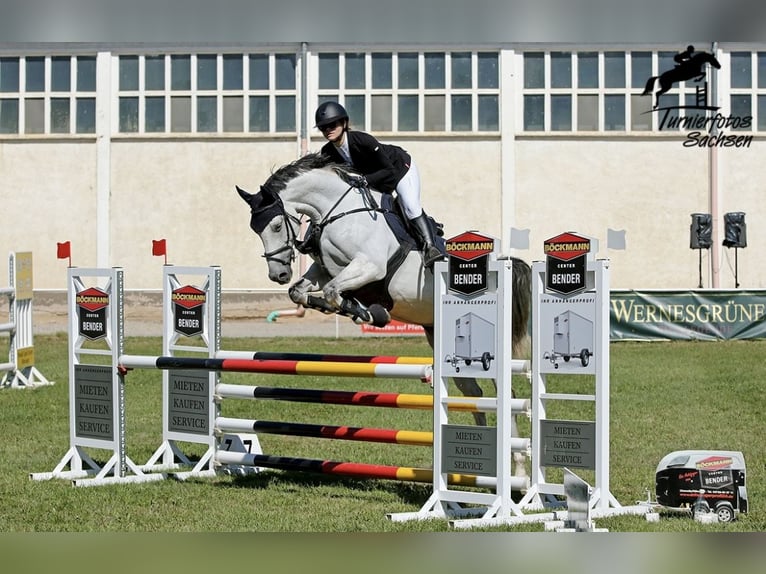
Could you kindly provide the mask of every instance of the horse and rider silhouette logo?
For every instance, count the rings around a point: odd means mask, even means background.
[[[659,109],[660,96],[669,91],[675,83],[693,79],[697,83],[703,80],[706,75],[705,65],[709,64],[718,70],[722,67],[714,55],[702,51],[695,51],[694,45],[689,45],[685,50],[674,55],[675,67],[656,76],[651,76],[647,81],[644,91],[641,95],[651,95],[656,81],[660,87],[656,92],[654,110]]]

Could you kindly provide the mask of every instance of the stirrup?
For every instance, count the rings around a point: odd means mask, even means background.
[[[421,253],[424,267],[431,269],[436,261],[443,260],[444,256],[434,245],[425,248]]]

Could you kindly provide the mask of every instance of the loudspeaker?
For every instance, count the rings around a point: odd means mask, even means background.
[[[724,215],[725,232],[725,236],[722,244],[727,247],[744,248],[747,246],[746,233],[745,212],[731,212]]]
[[[710,214],[695,213],[691,214],[692,222],[690,228],[690,249],[709,249],[712,244],[712,218]]]

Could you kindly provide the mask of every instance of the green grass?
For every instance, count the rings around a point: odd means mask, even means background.
[[[0,532],[441,532],[450,529],[445,521],[394,523],[385,514],[418,510],[431,493],[431,485],[270,471],[246,478],[225,477],[74,489],[67,480],[31,481],[30,473],[51,471],[69,449],[66,335],[36,336],[36,366],[56,385],[21,391],[7,389],[0,391],[0,465]],[[656,465],[665,454],[680,449],[741,449],[746,459],[750,512],[732,523],[704,525],[687,517],[664,512],[660,523],[648,523],[640,515],[597,519],[597,526],[615,532],[756,532],[766,530],[763,429],[766,341],[737,341],[729,342],[617,343],[611,344],[611,491],[623,506],[646,498],[646,489],[653,491]],[[273,401],[225,401],[223,416],[398,429],[433,430],[429,411],[299,404]],[[431,448],[263,435],[260,441],[265,452],[278,455],[410,466],[431,466]],[[126,388],[127,454],[135,462],[142,465],[161,443],[161,373],[135,370],[128,375]],[[420,338],[359,338],[349,339],[232,339],[222,342],[225,349],[356,354],[425,355],[431,351]],[[431,393],[429,386],[416,381],[232,374],[225,373],[224,382],[328,389]],[[549,390],[587,391],[592,382],[588,376],[549,376]],[[126,341],[127,353],[155,355],[161,350],[160,338],[131,338]],[[585,403],[566,413],[549,408],[549,417],[593,419]],[[530,384],[524,377],[513,379],[517,396],[530,396]],[[500,531],[540,531],[541,524],[490,529]],[[470,414],[450,416],[450,423],[470,424]],[[204,451],[200,445],[182,445],[190,456]],[[521,435],[528,436],[529,422],[521,418]],[[91,451],[103,463],[109,452]]]

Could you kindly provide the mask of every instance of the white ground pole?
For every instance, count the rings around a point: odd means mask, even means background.
[[[52,472],[30,474],[31,480],[70,479],[74,486],[92,486],[121,483],[134,483],[161,480],[163,475],[146,474],[126,455],[124,377],[118,373],[118,360],[124,349],[124,311],[123,270],[117,267],[109,269],[69,267],[67,277],[68,301],[70,448]],[[82,334],[85,330],[80,313],[83,301],[78,301],[85,290],[91,294],[91,299],[98,299],[101,306],[89,320],[89,328],[97,324],[95,335],[89,339]],[[111,458],[101,467],[84,449],[97,449],[111,451]],[[88,364],[82,362],[87,356],[95,362]]]
[[[451,519],[451,524],[458,522],[464,527],[481,526],[484,521],[496,521],[522,514],[522,510],[511,498],[511,490],[523,490],[529,487],[528,478],[511,476],[512,447],[510,443],[511,433],[512,362],[511,357],[498,357],[496,364],[496,378],[497,396],[494,400],[496,412],[496,483],[495,492],[480,492],[449,489],[442,453],[444,427],[449,424],[448,404],[448,380],[455,375],[449,372],[444,373],[444,362],[436,359],[448,355],[443,332],[445,321],[443,300],[447,296],[448,276],[448,262],[437,262],[434,266],[435,341],[434,346],[434,398],[433,493],[419,511],[389,514],[390,519],[396,522],[440,518]],[[493,252],[488,263],[489,277],[489,292],[496,291],[496,333],[499,349],[511,349],[512,302],[512,262],[508,260],[498,260]]]
[[[191,470],[173,473],[175,478],[183,479],[195,476],[215,476],[214,465],[216,448],[215,421],[219,414],[220,408],[215,399],[215,390],[220,378],[220,372],[162,371],[163,442],[142,468],[146,471],[166,471],[186,468]],[[201,267],[186,267],[165,265],[163,271],[163,356],[202,356],[213,359],[221,348],[221,270],[219,266]],[[174,294],[178,289],[191,284],[186,281],[196,281],[195,287],[204,293],[201,332],[190,336],[176,329],[176,304]],[[180,442],[202,444],[207,445],[207,451],[194,463],[179,446]],[[205,402],[203,409],[184,409],[184,400],[191,398],[193,403]]]
[[[11,252],[9,256],[9,287],[0,289],[0,294],[8,297],[9,307],[8,322],[0,325],[0,333],[9,333],[9,359],[7,363],[0,363],[0,372],[5,372],[0,382],[0,388],[9,388],[24,389],[55,384],[41,374],[35,366],[33,331],[33,257],[31,252]]]

